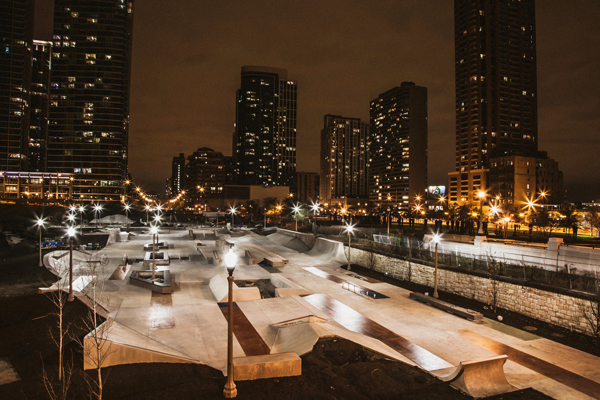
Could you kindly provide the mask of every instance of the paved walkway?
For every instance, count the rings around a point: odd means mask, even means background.
[[[447,375],[459,362],[501,354],[510,356],[505,368],[508,382],[519,388],[532,387],[557,399],[579,399],[600,398],[600,359],[590,355],[502,324],[488,320],[478,323],[468,321],[409,299],[409,291],[375,280],[367,281],[369,289],[389,297],[372,299],[343,289],[341,281],[363,286],[366,282],[358,276],[339,269],[341,264],[324,257],[311,256],[279,245],[267,237],[249,234],[243,237],[220,236],[235,244],[234,249],[239,258],[234,274],[236,280],[270,279],[270,270],[315,294],[303,298],[296,296],[237,302],[234,313],[234,357],[261,354],[278,349],[305,351],[320,337],[336,335],[356,342],[388,356],[430,371],[438,376]],[[131,258],[144,259],[143,245],[151,242],[151,235],[132,236],[130,241],[111,245],[100,251],[110,261],[103,267],[106,277],[104,292],[99,299],[115,321],[108,339],[130,352],[121,351],[123,359],[113,361],[119,363],[134,362],[140,351],[155,355],[149,359],[173,362],[198,362],[223,370],[226,366],[227,329],[226,310],[219,305],[207,283],[217,274],[227,277],[225,267],[209,265],[206,260],[198,260],[195,242],[189,238],[187,231],[160,232],[160,239],[169,242],[168,253],[181,255],[184,259],[171,260],[169,268],[175,289],[171,295],[154,294],[145,289],[129,284],[129,273],[144,268],[141,263],[134,263],[128,271],[117,271],[126,253]],[[257,263],[272,253],[290,261],[285,266],[278,268],[264,268],[256,264],[247,265],[244,258],[245,250],[250,250]],[[82,286],[92,281],[85,267],[86,258],[99,256],[78,255],[74,274]],[[221,255],[229,248],[211,240],[203,239],[203,251],[207,254],[217,251]],[[201,230],[194,230],[198,237],[203,237]],[[90,293],[89,286],[80,290]]]

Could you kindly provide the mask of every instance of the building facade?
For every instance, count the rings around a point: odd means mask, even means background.
[[[131,0],[92,0],[83,2],[76,0],[55,0],[50,107],[50,122],[48,136],[47,170],[52,172],[76,174],[73,186],[74,197],[79,201],[120,201],[124,198],[128,156],[129,109],[133,6]]]
[[[545,158],[538,151],[536,30],[535,25],[535,0],[454,0],[455,77],[456,101],[456,170],[448,174],[449,201],[479,205],[480,199],[477,192],[481,190],[487,193],[484,202],[497,190],[507,194],[503,201],[516,200],[523,186],[520,172],[515,174],[500,172],[519,165],[526,157],[531,164],[537,158]],[[492,158],[496,165],[494,171],[490,171]],[[529,175],[531,186],[536,178]],[[530,167],[530,173],[535,173],[535,169]],[[506,165],[512,159],[513,165]],[[516,180],[508,181],[509,176]],[[519,188],[517,195],[514,188]]]
[[[188,205],[197,209],[201,209],[202,205],[206,204],[207,199],[216,198],[221,198],[223,194],[223,189],[225,182],[226,175],[224,157],[222,153],[209,148],[204,147],[197,150],[189,156],[187,161],[185,182],[186,186],[186,200]]]
[[[297,82],[287,79],[287,70],[267,67],[251,66],[243,66],[241,74],[241,84],[237,94],[235,129],[233,139],[233,148],[234,166],[237,185],[295,186],[296,165]]]
[[[0,171],[28,171],[28,146],[30,107],[29,108],[30,98],[29,90],[31,82],[31,54],[33,43],[33,0],[3,0],[0,4],[0,145]]]
[[[369,125],[356,118],[331,115],[325,115],[324,120],[324,127],[321,132],[320,191],[320,203],[332,203],[335,199],[350,198],[368,199],[368,147]]]
[[[306,204],[315,203],[319,200],[319,191],[320,187],[319,180],[319,174],[315,173],[305,172],[297,172],[297,200],[301,202]]]
[[[169,182],[170,190],[168,196],[171,197],[177,196],[185,187],[185,177],[186,173],[185,169],[186,163],[184,153],[180,153],[179,156],[173,157],[172,164],[172,172],[171,177]]]
[[[29,171],[43,172],[47,170],[46,162],[49,118],[51,58],[52,52],[52,42],[35,40],[33,41],[32,62],[32,72],[30,96],[30,113],[29,136],[28,146],[29,150]]]
[[[427,89],[416,85],[411,82],[403,82],[400,87],[396,87],[380,95],[370,103],[369,169],[370,173],[369,188],[369,200],[381,206],[398,206],[407,210],[417,195],[423,195],[427,185],[427,157],[428,135],[427,112]]]

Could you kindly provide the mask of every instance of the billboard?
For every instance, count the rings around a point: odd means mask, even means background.
[[[428,194],[431,195],[435,197],[439,197],[440,196],[445,195],[446,191],[446,187],[444,186],[429,186],[427,190]]]

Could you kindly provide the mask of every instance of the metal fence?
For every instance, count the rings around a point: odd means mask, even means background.
[[[438,246],[437,258],[439,264],[455,267],[459,269],[487,274],[491,276],[495,275],[518,279],[531,282],[537,282],[563,288],[595,293],[597,289],[597,284],[599,270],[594,266],[594,273],[575,274],[571,269],[556,269],[556,259],[550,259],[542,257],[512,253],[503,253],[501,257],[495,257],[489,253],[483,254],[467,253],[449,249],[450,246]],[[362,238],[353,239],[353,243],[368,251],[375,251],[410,261],[422,261],[434,263],[436,256],[434,243],[427,244],[413,237],[390,236],[384,235],[373,235],[373,240]]]

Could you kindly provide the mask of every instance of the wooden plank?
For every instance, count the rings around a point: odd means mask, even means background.
[[[270,349],[239,307],[236,303],[233,303],[233,331],[246,356],[254,356],[270,354]],[[223,302],[218,304],[225,318],[228,318],[228,302]]]

